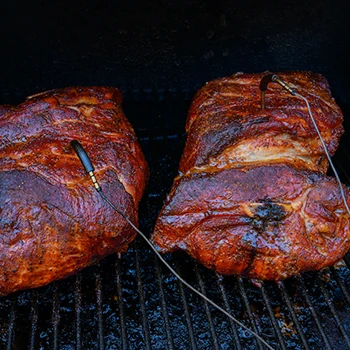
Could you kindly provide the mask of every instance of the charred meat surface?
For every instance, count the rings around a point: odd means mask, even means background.
[[[261,110],[259,84],[263,74],[245,74],[239,73],[230,77],[216,80],[209,83],[198,92],[192,103],[187,121],[187,140],[180,164],[180,174],[175,180],[157,221],[152,239],[163,253],[182,249],[206,266],[224,274],[239,274],[253,279],[280,280],[304,271],[321,269],[338,261],[350,249],[350,221],[336,180],[325,175],[328,165],[322,146],[313,127],[304,102],[286,92],[278,85],[272,83],[266,95],[266,108]],[[286,81],[309,99],[314,116],[330,153],[335,154],[342,131],[343,116],[331,96],[327,82],[322,76],[308,72],[278,73]],[[350,200],[349,191],[344,185],[344,190],[349,204]]]
[[[18,290],[37,287],[68,276],[114,252],[125,250],[136,235],[126,222],[109,208],[97,194],[70,143],[71,139],[77,139],[83,144],[95,167],[95,174],[104,191],[124,214],[137,224],[137,208],[145,187],[148,175],[148,168],[132,127],[124,115],[121,107],[122,95],[118,89],[102,87],[73,87],[49,91],[33,96],[17,107],[4,106],[0,111],[0,294],[5,295]]]

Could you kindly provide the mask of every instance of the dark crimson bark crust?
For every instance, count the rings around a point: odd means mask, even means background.
[[[310,155],[319,155],[319,159],[324,157],[324,151],[306,111],[305,102],[299,98],[291,95],[276,84],[271,83],[266,93],[266,108],[261,110],[259,83],[261,79],[266,73],[256,74],[248,74],[238,73],[232,76],[212,81],[199,90],[194,99],[190,109],[186,125],[188,137],[180,165],[180,170],[183,174],[195,166],[204,166],[228,147],[232,147],[243,141],[248,144],[253,140],[262,138],[261,143],[277,135],[284,134],[302,142]],[[289,73],[278,73],[280,77],[286,81],[300,93],[308,99],[319,128],[331,154],[337,149],[340,138],[343,132],[342,122],[343,118],[341,111],[332,98],[327,81],[323,76],[309,72],[293,72]]]
[[[336,180],[324,175],[328,165],[302,101],[284,94],[279,87],[272,84],[267,93],[266,110],[262,111],[259,105],[259,82],[263,74],[246,75],[241,73],[228,78],[220,79],[209,83],[198,92],[192,104],[187,122],[188,138],[181,161],[180,174],[175,180],[170,193],[157,220],[152,240],[163,253],[183,249],[206,266],[224,274],[239,274],[253,279],[280,280],[304,271],[319,269],[336,263],[350,248],[350,222]],[[279,75],[309,98],[312,110],[330,151],[334,154],[342,131],[342,114],[331,98],[327,83],[322,76],[309,73],[290,73]],[[350,205],[349,189],[343,188]]]
[[[0,124],[0,293],[4,295],[22,289],[37,287],[70,275],[111,253],[125,250],[135,235],[126,222],[105,204],[93,187],[90,178],[86,175],[78,158],[69,143],[73,139],[79,140],[87,151],[96,169],[95,173],[104,191],[124,214],[137,224],[137,206],[144,190],[148,172],[146,163],[133,130],[121,109],[121,94],[118,89],[98,87],[86,88],[77,87],[50,91],[30,98],[16,108],[6,106],[1,109]]]

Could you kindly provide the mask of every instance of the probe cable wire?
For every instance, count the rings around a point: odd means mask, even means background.
[[[264,339],[255,332],[246,326],[218,305],[195,288],[181,277],[166,261],[160,254],[152,243],[141,230],[138,229],[125,214],[122,213],[109,199],[104,193],[96,178],[94,174],[94,168],[89,157],[87,153],[81,144],[76,140],[72,140],[70,143],[72,147],[76,153],[82,164],[85,170],[89,175],[96,190],[99,193],[103,200],[107,202],[111,208],[117,212],[120,216],[124,218],[129,225],[143,238],[150,247],[165,266],[170,270],[173,275],[187,287],[218,310],[228,317],[233,321],[244,329],[251,333],[254,337],[262,342],[269,350],[274,350]]]
[[[171,272],[171,273],[187,287],[218,310],[224,314],[237,324],[249,332],[264,344],[269,350],[274,350],[262,337],[235,318],[229,313],[195,288],[180,276],[166,261],[157,250],[151,242],[129,219],[129,218],[124,215],[108,198],[102,191],[101,187],[96,188],[97,191],[104,200],[121,216],[126,220],[129,224],[146,242],[162,262]]]
[[[278,83],[280,85],[292,95],[298,97],[303,100],[306,104],[309,116],[320,140],[323,148],[325,152],[327,158],[332,169],[339,186],[340,191],[343,202],[348,213],[350,216],[350,210],[345,196],[344,189],[337,171],[332,161],[329,153],[320,131],[314,118],[307,98],[300,94],[293,88],[281,79],[278,75],[274,74],[267,74],[262,78],[260,83],[261,99],[261,108],[265,109],[265,93],[267,89],[267,85],[271,82]]]
[[[131,222],[129,218],[120,211],[109,199],[104,193],[98,183],[93,173],[93,168],[90,162],[91,169],[87,169],[81,156],[85,157],[89,163],[90,161],[84,149],[77,141],[73,141],[80,148],[79,151],[72,145],[93,181],[95,188],[105,202],[106,201],[110,206],[110,207],[126,220],[131,227],[139,234],[154,252],[161,261],[179,281],[181,281],[184,285],[225,315],[241,327],[249,332],[266,346],[269,350],[274,350],[262,337],[235,318],[229,313],[195,288],[180,276],[165,260],[146,236]],[[325,143],[314,118],[308,101],[305,97],[293,90],[293,95],[302,99],[306,104],[309,115],[320,140],[325,152],[327,158],[332,169],[339,186],[342,198],[349,216],[350,214],[350,210],[346,200],[344,190],[338,173],[332,161]]]
[[[311,118],[312,122],[321,142],[330,165],[332,169],[339,186],[342,198],[345,205],[345,207],[349,215],[350,215],[350,210],[345,196],[344,189],[337,171],[332,161],[328,151],[326,145],[320,132],[316,122],[312,114],[312,112],[308,101],[305,97],[298,93],[294,91],[294,95],[302,99],[306,104],[310,118]]]

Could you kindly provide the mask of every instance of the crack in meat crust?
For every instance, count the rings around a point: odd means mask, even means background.
[[[119,89],[100,87],[73,87],[46,92],[30,97],[27,101],[16,107],[3,106],[0,110],[0,293],[4,295],[18,290],[42,286],[52,281],[66,277],[109,254],[118,251],[124,251],[135,235],[126,222],[116,215],[96,193],[78,158],[70,145],[71,139],[77,139],[82,143],[96,168],[96,175],[103,189],[111,199],[133,222],[137,224],[137,208],[146,184],[148,173],[147,165],[133,130],[121,108],[122,97]]]
[[[170,193],[157,220],[152,239],[162,253],[183,249],[206,266],[224,274],[239,274],[253,279],[280,280],[304,271],[319,269],[336,263],[350,248],[349,216],[342,201],[337,182],[332,178],[325,176],[328,164],[303,102],[287,94],[277,84],[272,84],[266,95],[266,110],[261,110],[259,103],[259,82],[263,74],[247,74],[239,73],[230,77],[216,80],[209,83],[196,94],[190,109],[186,127],[188,137],[180,165],[180,174],[175,180]],[[331,154],[335,153],[342,131],[342,114],[332,98],[326,81],[322,76],[310,73],[292,72],[279,75],[308,98],[315,118]],[[344,187],[346,198],[350,204],[349,190]]]

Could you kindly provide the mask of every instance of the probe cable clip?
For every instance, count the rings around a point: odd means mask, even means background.
[[[261,107],[261,108],[265,110],[265,94],[269,83],[272,82],[278,83],[280,85],[286,90],[293,95],[296,95],[296,91],[292,88],[277,75],[275,74],[267,74],[261,79],[260,84]]]
[[[94,174],[94,170],[95,170],[86,152],[80,143],[76,140],[72,140],[70,143],[73,148],[77,154],[84,168],[89,175],[91,179],[96,190],[99,192],[102,190],[99,184],[98,183],[96,178]]]

